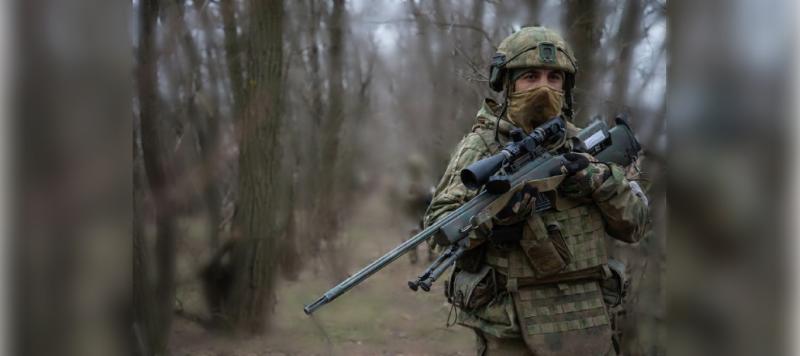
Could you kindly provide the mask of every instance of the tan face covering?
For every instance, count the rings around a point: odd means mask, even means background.
[[[508,118],[517,126],[521,128],[527,133],[532,132],[534,128],[560,113],[564,98],[564,93],[546,86],[541,86],[535,88],[510,94],[508,98],[508,106],[507,110]]]

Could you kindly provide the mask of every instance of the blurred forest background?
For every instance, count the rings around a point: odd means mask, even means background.
[[[405,283],[426,266],[404,258],[308,318],[301,308],[341,279],[411,235],[420,218],[419,193],[436,183],[456,142],[469,131],[482,98],[493,96],[486,81],[489,60],[500,40],[523,26],[538,24],[559,30],[573,47],[578,60],[576,124],[583,126],[597,114],[607,118],[626,110],[645,150],[644,173],[653,211],[654,229],[641,243],[629,247],[609,241],[612,255],[627,262],[633,282],[624,323],[623,350],[628,355],[660,355],[665,353],[664,242],[665,96],[668,55],[666,48],[666,4],[664,0],[421,1],[307,0],[133,0],[132,40],[135,58],[134,133],[134,344],[139,354],[212,355],[313,354],[473,354],[473,333],[462,327],[446,327],[449,309],[439,284],[429,294],[410,292]]]

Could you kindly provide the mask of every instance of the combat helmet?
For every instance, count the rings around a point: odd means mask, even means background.
[[[492,59],[490,66],[489,81],[490,88],[497,92],[501,91],[510,83],[509,70],[517,68],[540,67],[561,70],[565,73],[564,89],[565,93],[565,105],[564,112],[571,117],[573,102],[572,96],[577,68],[575,56],[567,42],[556,32],[545,27],[535,26],[533,27],[525,27],[505,38],[500,44]]]

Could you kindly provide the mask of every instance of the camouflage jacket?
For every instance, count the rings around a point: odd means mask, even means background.
[[[589,339],[594,335],[602,339],[607,334],[598,332],[596,328],[587,333],[568,334],[579,324],[578,330],[608,324],[603,306],[597,306],[599,284],[593,281],[581,281],[573,283],[559,283],[531,289],[499,293],[487,305],[476,309],[463,308],[456,319],[459,323],[498,337],[523,337],[530,347],[542,352],[537,337],[550,342],[554,340]],[[590,225],[596,225],[600,230],[617,239],[628,242],[637,242],[644,233],[648,216],[646,201],[633,190],[623,168],[612,164],[612,173],[591,196],[590,202],[582,203],[587,207],[578,207],[568,214],[543,214],[547,219],[567,225],[578,225],[582,226],[566,226],[566,231],[580,230]],[[475,161],[488,157],[509,141],[509,131],[516,127],[504,118],[497,120],[499,105],[490,99],[486,99],[477,115],[477,119],[470,132],[458,144],[440,181],[424,218],[427,227],[474,197],[479,191],[467,189],[460,181],[459,172]],[[574,310],[576,304],[579,309],[597,308],[596,314],[592,317],[555,323],[556,318],[552,315],[537,319],[535,309],[560,308],[564,306]],[[559,346],[558,351],[541,353],[555,355],[575,353],[592,354],[606,345],[601,345],[597,348],[579,349]],[[536,302],[532,296],[548,296],[545,300],[552,304],[526,306],[522,304]],[[605,247],[595,244],[578,252],[584,254],[601,249],[601,255],[605,257]],[[567,138],[574,136],[580,130],[572,124],[567,123]],[[516,273],[493,265],[492,267],[504,277]],[[573,301],[583,292],[588,297],[577,302],[564,304],[565,300]],[[550,328],[562,332],[555,338],[552,333],[547,337],[537,334],[551,332]],[[555,150],[569,143],[565,140],[548,149]],[[569,218],[580,214],[584,215],[583,221]],[[491,265],[484,254],[482,265]],[[605,264],[605,259],[596,259],[594,263]],[[559,293],[573,294],[559,299]],[[578,342],[573,344],[585,344],[591,347],[591,343]],[[611,342],[609,337],[601,342]],[[526,309],[534,313],[521,312]]]

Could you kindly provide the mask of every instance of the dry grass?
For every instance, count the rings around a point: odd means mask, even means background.
[[[422,270],[424,265],[410,265],[408,258],[402,258],[335,301],[318,310],[312,319],[303,313],[303,305],[312,301],[337,282],[333,280],[317,260],[309,262],[297,282],[281,281],[271,330],[266,335],[246,338],[222,335],[208,331],[196,323],[184,318],[178,318],[172,332],[171,350],[174,355],[399,355],[469,355],[475,353],[472,332],[459,326],[445,327],[449,306],[445,303],[441,284],[435,286],[430,293],[410,291],[405,283]],[[413,223],[399,229],[393,221],[400,210],[392,211],[384,194],[373,194],[357,208],[342,238],[349,251],[348,271],[354,271],[399,243]],[[184,309],[190,313],[203,313],[203,306],[199,286],[191,272],[202,259],[202,241],[188,237],[183,241],[180,260],[182,280],[178,295]],[[420,257],[425,256],[420,246]]]

